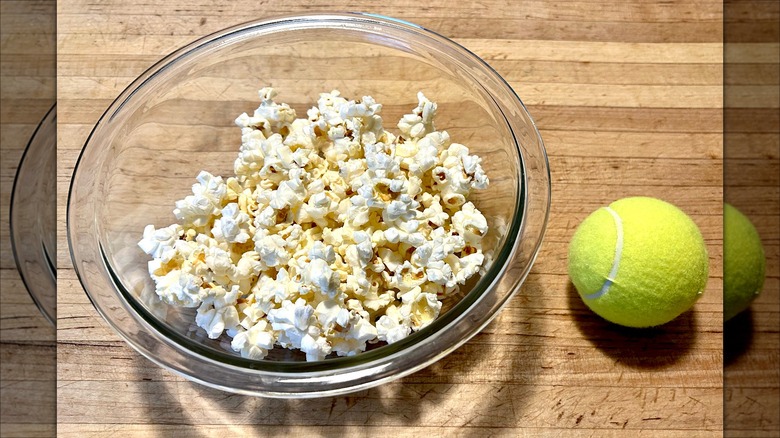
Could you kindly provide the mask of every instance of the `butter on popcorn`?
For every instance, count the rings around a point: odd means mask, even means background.
[[[441,312],[442,302],[470,278],[482,271],[492,252],[483,253],[483,243],[489,229],[487,219],[468,198],[473,191],[484,189],[490,184],[479,157],[434,127],[438,106],[419,91],[417,106],[397,123],[398,136],[383,129],[382,105],[369,96],[349,101],[336,90],[322,94],[303,119],[287,104],[275,102],[276,90],[264,87],[259,93],[261,104],[251,115],[243,113],[236,120],[243,141],[234,164],[235,176],[226,179],[201,170],[191,194],[175,203],[174,215],[179,222],[160,229],[148,224],[138,246],[152,258],[148,265],[158,298],[169,305],[197,308],[195,322],[212,340],[227,334],[232,349],[248,359],[262,360],[274,348],[298,349],[312,362],[334,355],[351,356],[366,350],[370,344],[397,342],[430,324]]]

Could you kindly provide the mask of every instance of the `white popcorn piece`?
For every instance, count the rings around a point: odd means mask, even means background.
[[[300,349],[302,339],[307,333],[314,310],[304,299],[299,298],[294,303],[288,300],[283,301],[281,307],[269,311],[267,317],[273,328],[278,334],[278,341],[280,345],[286,348],[293,348]]]
[[[287,104],[277,104],[274,100],[277,94],[273,88],[267,87],[260,89],[259,94],[261,101],[260,106],[256,109],[251,117],[244,113],[236,119],[236,124],[243,128],[258,129],[268,134],[270,131],[277,132],[283,127],[292,123],[296,117],[295,111],[290,108]]]
[[[418,287],[429,281],[426,278],[426,273],[424,269],[414,266],[408,261],[404,261],[394,276],[395,283],[392,284],[402,293]]]
[[[258,229],[253,239],[255,244],[254,248],[258,255],[263,266],[269,268],[274,267],[283,266],[290,260],[290,254],[287,248],[287,241],[281,236],[277,234],[272,234],[266,229]]]
[[[485,257],[481,251],[476,253],[470,254],[460,259],[457,264],[457,270],[454,271],[455,279],[458,284],[465,284],[465,282],[479,271],[485,261]]]
[[[285,180],[280,183],[278,189],[272,192],[269,201],[269,205],[276,210],[281,210],[287,208],[292,208],[297,207],[302,203],[304,196],[301,183],[300,181],[290,180]],[[293,175],[293,171],[290,171],[289,175]]]
[[[405,319],[408,315],[412,330],[418,330],[426,326],[437,317],[441,309],[442,304],[434,294],[422,292],[420,288],[416,288],[400,296],[403,304],[401,307],[400,312]]]
[[[235,269],[233,273],[233,277],[230,278],[231,282],[237,284],[242,290],[246,291],[251,289],[254,280],[259,276],[262,271],[263,266],[259,259],[259,254],[254,251],[248,251],[241,254],[240,258],[235,265]]]
[[[225,330],[233,330],[238,326],[239,322],[238,313],[235,306],[240,292],[239,287],[234,285],[229,292],[219,286],[212,288],[208,296],[204,298],[197,312],[195,320],[197,325],[205,330],[209,338],[214,339],[218,338]]]
[[[289,301],[293,300],[297,289],[299,289],[299,284],[291,280],[290,275],[286,269],[282,268],[277,273],[275,278],[264,274],[260,276],[256,284],[252,287],[251,291],[255,300],[255,311],[259,311],[264,315],[268,313],[284,301]]]
[[[353,239],[356,243],[355,247],[357,262],[362,267],[367,266],[374,257],[373,247],[370,235],[364,231],[357,231],[352,234]]]
[[[156,284],[155,290],[158,296],[166,303],[183,307],[196,307],[206,295],[201,286],[203,281],[198,277],[177,269],[169,272],[162,276],[151,275]],[[160,263],[154,259],[150,264],[150,271],[153,262]]]
[[[449,214],[444,211],[441,205],[439,195],[436,195],[431,198],[428,205],[422,213],[419,220],[424,223],[426,223],[435,227],[443,227],[450,218]]]
[[[257,215],[254,220],[254,226],[259,229],[264,229],[269,228],[276,224],[276,220],[278,216],[278,214],[276,210],[270,206],[266,206],[262,211],[260,211]]]
[[[405,320],[397,306],[391,305],[386,309],[385,314],[378,319],[376,326],[378,340],[387,342],[390,344],[397,342],[411,334],[412,328],[409,322]]]
[[[420,204],[410,196],[406,194],[402,194],[395,199],[391,201],[383,212],[383,219],[385,222],[392,223],[400,220],[401,221],[406,222],[414,219],[417,215]]]
[[[305,214],[300,220],[300,222],[314,222],[319,226],[326,227],[329,223],[326,216],[337,211],[339,203],[339,197],[330,193],[320,192],[311,196],[306,204],[303,204],[302,210]]]
[[[138,244],[143,251],[154,258],[166,263],[175,257],[178,251],[175,247],[176,243],[184,233],[183,228],[178,224],[173,224],[168,227],[157,229],[152,225],[147,225],[144,230],[143,238]]]
[[[195,227],[202,227],[208,224],[212,219],[212,217],[219,214],[222,201],[227,192],[227,187],[224,183],[222,177],[216,177],[205,171],[201,171],[197,178],[198,183],[193,185],[192,189],[193,195],[190,195],[175,203],[174,215],[186,225],[191,225]]]
[[[418,105],[410,114],[404,115],[397,125],[402,134],[410,138],[422,138],[429,133],[435,131],[433,122],[437,109],[437,105],[426,98],[422,92],[418,92]]]
[[[265,138],[261,131],[250,128],[244,128],[244,132],[242,135],[242,145],[237,158],[234,163],[234,172],[241,183],[246,185],[252,190],[259,180],[259,170],[264,166],[264,157],[261,146]],[[240,125],[240,118],[235,122]]]
[[[352,356],[366,350],[366,342],[377,338],[377,329],[368,321],[360,315],[351,312],[348,324],[348,330],[344,336],[336,336],[331,340],[332,350],[339,356]]]
[[[321,259],[325,261],[328,265],[333,265],[336,259],[336,254],[334,250],[333,246],[324,244],[320,241],[315,241],[311,246],[308,252],[308,256],[312,259]]]
[[[433,169],[432,173],[435,186],[440,192],[445,206],[451,209],[461,206],[472,189],[485,189],[490,182],[480,165],[481,159],[470,155],[467,147],[457,143],[451,143],[448,148],[440,153],[439,159],[441,164]],[[464,166],[464,164],[468,165],[468,172]]]
[[[461,210],[457,211],[452,217],[452,228],[462,236],[463,236],[466,242],[471,243],[478,244],[487,233],[488,229],[487,219],[475,207],[470,201],[462,206]]]
[[[456,285],[456,280],[450,266],[446,262],[439,260],[429,262],[426,266],[426,275],[429,281],[445,286],[450,287]]]
[[[306,361],[317,361],[325,359],[327,355],[331,354],[332,349],[331,345],[327,338],[326,338],[317,334],[308,333],[302,337],[300,349],[306,354]]]
[[[470,154],[466,146],[452,142],[448,133],[434,128],[437,105],[418,92],[416,107],[398,122],[399,136],[383,129],[382,106],[368,95],[358,100],[345,99],[337,90],[320,94],[316,106],[307,111],[307,118],[298,118],[288,104],[275,102],[276,90],[267,87],[259,91],[261,103],[252,114],[242,113],[236,120],[243,141],[234,164],[235,177],[224,179],[202,171],[190,195],[177,202],[174,214],[180,223],[161,229],[148,225],[138,246],[152,258],[148,267],[157,295],[164,304],[198,308],[194,322],[211,338],[232,337],[231,348],[243,357],[262,361],[275,346],[301,350],[311,362],[334,356],[352,356],[366,350],[369,343],[395,343],[430,324],[441,313],[442,300],[483,270],[493,255],[494,238],[488,235],[488,220],[468,198],[473,190],[484,189],[489,183],[478,156]]]
[[[348,308],[344,307],[343,303],[340,303],[334,300],[324,300],[319,303],[316,308],[314,313],[320,325],[325,332],[339,331],[348,326],[350,319],[350,312]]]
[[[361,158],[359,159],[352,159],[345,161],[338,161],[339,171],[339,176],[344,180],[357,182],[359,178],[367,169],[366,159]],[[357,186],[352,185],[353,192],[357,190]]]
[[[319,258],[314,258],[308,263],[304,265],[301,274],[303,283],[310,286],[317,291],[332,298],[339,292],[340,278],[330,267],[328,263],[324,260]]]
[[[305,119],[295,119],[289,127],[289,133],[283,143],[292,149],[295,148],[300,149],[302,153],[312,149],[314,149],[314,140],[316,136],[314,132],[313,127],[310,121]]]
[[[205,262],[207,266],[216,277],[229,278],[235,277],[236,271],[235,273],[236,268],[232,261],[230,253],[217,246],[205,248]]]
[[[398,253],[389,248],[383,247],[376,252],[389,272],[395,273],[399,271],[402,267],[404,263],[404,255]]]
[[[212,230],[212,234],[215,239],[222,240],[231,243],[245,243],[250,237],[250,218],[248,214],[240,210],[237,203],[228,203],[221,211],[221,217],[214,222],[214,226]]]
[[[232,338],[231,347],[234,351],[240,352],[242,357],[257,360],[261,360],[265,358],[269,350],[273,349],[276,338],[270,323],[266,320],[261,319],[254,325],[250,328],[244,331],[240,331]]]
[[[237,333],[242,331],[242,329],[247,330],[262,320],[266,313],[257,302],[253,294],[251,294],[238,301],[236,307],[239,317],[239,326],[234,330],[228,330],[228,336],[235,337]]]
[[[412,221],[403,222],[398,225],[398,227],[392,227],[384,230],[384,238],[390,243],[404,243],[416,247],[425,244],[426,240],[425,236],[420,232],[418,230],[421,224],[416,220],[410,220]]]

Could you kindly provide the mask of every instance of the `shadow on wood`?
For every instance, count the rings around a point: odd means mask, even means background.
[[[724,324],[724,368],[727,368],[749,350],[753,340],[753,317],[752,312],[749,307],[747,310],[737,315]]]
[[[667,367],[673,365],[686,355],[694,346],[697,334],[695,311],[688,310],[674,320],[662,326],[642,329],[625,327],[608,322],[587,308],[579,296],[574,285],[569,281],[568,288],[569,306],[573,320],[581,333],[599,350],[619,362],[634,368],[650,369]]]
[[[494,367],[505,358],[500,355],[473,354],[481,343],[490,343],[495,330],[494,322],[473,340],[433,365],[402,379],[373,388],[341,396],[293,400],[270,399],[228,393],[170,376],[168,372],[146,361],[145,378],[139,375],[131,385],[140,396],[138,402],[149,424],[194,426],[213,423],[223,425],[245,425],[285,436],[307,430],[310,434],[360,435],[371,427],[402,427],[413,424],[448,424],[479,426],[499,425],[507,427],[515,426],[510,386],[486,377],[485,385],[459,385],[481,374],[480,367]],[[457,416],[458,408],[465,405],[476,406],[481,415],[474,425],[469,418]],[[502,364],[508,380],[517,365]],[[197,438],[203,436],[193,428],[190,436]]]

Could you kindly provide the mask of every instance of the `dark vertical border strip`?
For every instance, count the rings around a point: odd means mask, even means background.
[[[3,142],[0,152],[3,164],[3,187],[10,195],[3,200],[7,215],[0,220],[5,235],[1,243],[4,250],[3,267],[13,267],[14,261],[4,257],[11,254],[10,227],[12,178],[21,162],[16,160],[34,135],[34,129],[56,101],[56,0],[33,0],[17,1],[1,0],[2,4],[3,69],[0,73],[4,88],[0,105],[4,116],[9,115],[11,120],[2,120]],[[44,437],[56,435],[56,376],[56,330],[39,314],[33,299],[28,299],[23,277],[6,270],[3,275],[4,296],[0,315],[3,325],[0,353],[2,363],[0,377],[0,436],[25,436]],[[41,245],[30,228],[19,226],[16,236],[22,238],[15,243]],[[37,223],[35,207],[19,211],[17,225]],[[56,181],[56,169],[52,167],[53,174],[40,174],[39,178],[50,178]],[[38,154],[24,154],[31,164],[37,162]],[[46,201],[56,205],[56,191]],[[20,202],[41,203],[38,199],[21,199]],[[50,262],[40,259],[45,269],[50,269]],[[27,169],[35,175],[35,165]],[[23,127],[7,129],[11,124]],[[12,296],[13,304],[6,306]],[[19,184],[30,183],[26,179]]]
[[[775,0],[725,0],[724,5],[724,63],[723,67],[724,89],[724,200],[744,213],[754,224],[761,237],[767,261],[764,288],[749,309],[724,324],[724,436],[780,436],[780,372],[777,367],[780,348],[780,213],[780,92],[780,4]],[[731,274],[727,269],[728,261],[724,259],[724,278]]]

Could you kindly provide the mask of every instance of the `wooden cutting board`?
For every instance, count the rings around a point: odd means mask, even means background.
[[[165,54],[201,36],[247,20],[281,14],[327,10],[365,10],[413,21],[456,40],[489,62],[519,93],[539,126],[549,154],[552,177],[552,209],[544,246],[523,289],[482,333],[440,362],[401,380],[347,396],[301,401],[268,400],[225,393],[195,385],[156,366],[126,346],[93,309],[72,271],[62,221],[59,232],[58,431],[62,436],[204,436],[228,434],[309,436],[316,435],[426,436],[648,435],[689,437],[721,435],[723,427],[722,232],[723,165],[722,106],[722,2],[714,0],[675,3],[639,0],[618,3],[606,1],[430,2],[395,1],[381,7],[375,2],[337,0],[324,5],[309,1],[267,2],[119,0],[91,1],[60,2],[58,11],[59,213],[64,219],[68,182],[79,152],[98,117],[129,82]],[[641,331],[623,329],[607,323],[588,311],[573,291],[566,274],[566,247],[577,224],[595,209],[623,196],[656,195],[687,211],[703,231],[710,257],[710,279],[706,292],[692,311],[660,329]],[[773,235],[770,263],[777,267],[777,234]],[[771,367],[760,354],[753,366]],[[772,314],[754,316],[758,327]],[[777,295],[763,298],[777,305]],[[761,402],[771,402],[771,392]]]

